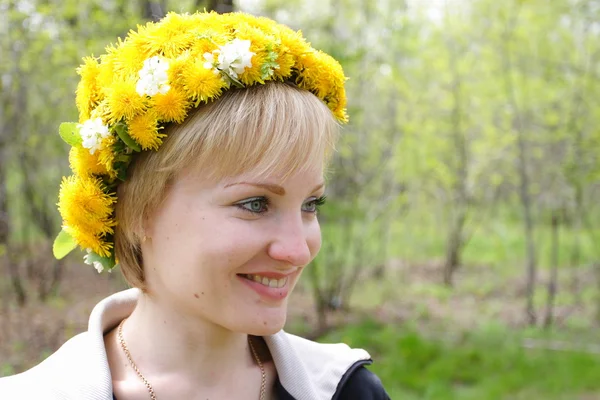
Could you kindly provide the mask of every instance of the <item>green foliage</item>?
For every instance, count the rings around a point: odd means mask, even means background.
[[[424,285],[407,288],[400,282],[391,282],[375,296],[352,291],[364,273],[394,257],[417,263],[442,260],[448,247],[448,232],[455,228],[458,214],[465,213],[463,260],[466,268],[489,269],[499,274],[511,274],[523,263],[525,244],[519,200],[519,133],[524,139],[538,255],[542,269],[551,266],[549,216],[558,211],[562,217],[559,262],[561,270],[589,265],[598,261],[600,165],[600,83],[599,74],[600,42],[596,26],[600,16],[597,1],[493,0],[426,2],[335,0],[264,0],[252,11],[265,13],[304,32],[314,46],[335,55],[349,76],[347,87],[351,123],[343,128],[328,179],[328,204],[320,215],[324,241],[321,253],[308,270],[315,289],[328,293],[326,301],[339,300],[344,304],[378,305],[388,293],[406,290],[419,299],[449,300],[454,293],[449,289]],[[143,20],[140,2],[87,0],[0,2],[0,139],[4,146],[6,185],[13,242],[36,241],[43,234],[31,206],[24,203],[23,189],[29,181],[35,188],[31,201],[59,224],[55,203],[60,176],[67,172],[67,148],[60,139],[75,144],[72,125],[61,126],[61,135],[54,134],[61,121],[78,119],[73,99],[78,78],[75,71],[83,56],[102,53],[106,45]],[[369,323],[345,329],[330,337],[370,349],[377,356],[373,369],[382,377],[394,399],[435,399],[572,398],[579,392],[599,390],[593,356],[521,349],[518,335],[492,331],[476,332],[452,343],[426,339],[417,331]],[[474,297],[479,298],[496,289],[494,282],[469,282]],[[198,1],[166,1],[168,9],[192,12]],[[118,178],[124,179],[131,149],[122,146]],[[590,321],[577,317],[566,322],[577,328],[589,327]],[[588,306],[599,299],[589,289],[581,297]],[[572,302],[568,293],[559,292],[558,305]],[[425,317],[429,310],[423,304],[417,312]],[[67,240],[56,251],[67,254]],[[349,301],[353,293],[361,302]],[[538,293],[536,305],[545,300]]]
[[[522,264],[524,257],[525,239],[518,216],[514,215],[514,208],[498,207],[495,214],[473,224],[474,228],[464,251],[464,265],[480,268],[497,267],[498,272],[507,271],[514,275],[514,267],[503,268]],[[416,209],[405,217],[395,222],[393,226],[393,238],[389,254],[394,258],[399,258],[416,262],[423,262],[442,259],[444,255],[445,226],[440,211],[427,212],[435,206],[421,203],[421,209]],[[592,264],[599,257],[597,245],[593,238],[600,235],[600,228],[595,227],[586,235],[579,238],[578,231],[574,226],[561,226],[560,241],[559,264],[564,269]],[[551,226],[539,224],[536,228],[535,237],[538,247],[539,266],[543,269],[551,267]],[[579,264],[573,266],[573,255],[576,250],[579,258]],[[593,214],[592,219],[599,218]]]
[[[100,263],[104,269],[111,270],[114,268],[116,263],[114,257],[103,257],[93,252],[91,252],[87,254],[87,262],[91,264],[96,263]]]
[[[79,134],[79,130],[77,127],[77,123],[70,122],[60,123],[59,132],[60,136],[65,142],[71,146],[77,146],[81,145],[82,141],[81,135]]]
[[[63,229],[60,232],[56,238],[53,245],[53,254],[56,259],[62,259],[78,246],[77,244],[72,236]]]
[[[597,355],[573,352],[563,352],[539,349],[525,349],[521,344],[526,332],[509,332],[502,328],[485,329],[456,337],[445,336],[428,338],[413,328],[382,324],[372,321],[366,321],[358,325],[349,326],[321,338],[322,342],[345,342],[352,346],[367,349],[375,360],[370,369],[378,375],[392,398],[449,400],[488,399],[514,399],[527,394],[531,398],[557,399],[576,398],[577,394],[600,390],[600,382],[595,378],[600,371]]]
[[[125,144],[131,149],[136,152],[140,152],[141,151],[141,147],[132,139],[128,132],[127,127],[124,123],[119,123],[114,126],[114,128],[118,135]]]

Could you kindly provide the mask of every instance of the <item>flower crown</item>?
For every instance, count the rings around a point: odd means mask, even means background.
[[[346,79],[339,63],[328,55],[311,47],[299,33],[266,18],[240,13],[221,14],[204,12],[191,15],[170,13],[158,23],[150,23],[130,32],[126,38],[107,48],[107,53],[97,58],[87,56],[77,73],[82,77],[75,92],[80,123],[62,123],[59,134],[71,147],[69,159],[72,175],[63,178],[60,189],[58,207],[63,222],[61,231],[54,242],[53,251],[56,258],[64,257],[78,246],[87,251],[84,261],[99,270],[112,270],[117,263],[114,251],[116,188],[126,177],[127,167],[136,152],[159,149],[165,136],[161,131],[165,123],[182,123],[193,108],[216,99],[226,90],[233,87],[241,88],[272,81],[288,81],[311,92],[324,102],[340,122],[347,122],[344,83]]]

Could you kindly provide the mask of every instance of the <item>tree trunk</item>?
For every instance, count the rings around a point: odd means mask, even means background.
[[[452,126],[452,138],[456,157],[455,171],[456,180],[452,187],[451,197],[453,204],[453,208],[448,236],[446,246],[446,257],[444,269],[444,282],[446,286],[452,286],[454,273],[460,265],[464,242],[463,238],[464,228],[468,210],[468,191],[467,187],[469,154],[468,145],[463,126],[462,116],[462,83],[456,63],[457,53],[455,42],[448,42],[450,68],[453,76],[452,93],[454,103],[451,120]]]
[[[546,313],[544,323],[545,328],[549,328],[552,326],[554,319],[554,306],[557,289],[558,268],[559,260],[559,221],[558,212],[554,211],[551,221],[552,232],[551,245],[551,272],[547,288],[547,300]]]
[[[144,0],[141,5],[142,7],[142,15],[144,19],[153,21],[157,21],[161,19],[165,16],[166,10],[166,0],[161,1],[153,0]]]
[[[19,306],[26,303],[26,292],[21,280],[20,270],[18,262],[12,255],[13,251],[9,242],[11,231],[7,193],[7,184],[9,145],[11,143],[17,127],[22,127],[23,112],[27,109],[27,93],[22,72],[20,68],[20,62],[22,55],[22,50],[12,42],[8,51],[11,62],[8,74],[11,79],[10,86],[5,90],[6,95],[1,97],[0,112],[0,247],[3,247],[3,253],[0,257],[7,265],[10,278]],[[9,1],[8,6],[9,15],[15,8],[15,4]],[[23,27],[18,24],[14,24],[14,29],[23,32]]]
[[[526,312],[527,322],[531,325],[535,325],[537,319],[535,310],[534,301],[535,287],[537,271],[536,248],[533,233],[533,220],[530,190],[530,182],[528,168],[528,149],[524,123],[522,112],[518,105],[513,80],[513,70],[512,55],[510,47],[510,42],[512,38],[512,31],[517,20],[518,9],[514,13],[506,23],[507,27],[504,35],[503,60],[505,92],[510,106],[514,113],[513,126],[516,132],[518,159],[518,171],[520,179],[519,192],[520,200],[523,212],[524,231],[526,242]]]
[[[575,306],[581,306],[583,303],[581,284],[579,278],[579,268],[581,264],[581,243],[583,219],[584,208],[583,199],[583,189],[581,184],[578,181],[575,186],[575,198],[574,225],[573,230],[574,240],[571,252],[570,261],[572,273],[571,276],[570,290],[574,297]],[[600,305],[599,303],[598,311],[598,315],[600,315]]]
[[[524,228],[526,239],[526,260],[527,282],[526,287],[527,303],[526,308],[527,320],[530,325],[536,324],[536,315],[534,303],[535,287],[537,271],[536,250],[533,234],[533,222],[531,200],[529,189],[529,176],[527,171],[526,152],[526,148],[525,141],[523,137],[523,133],[518,133],[519,160],[520,188],[520,195],[524,216]]]
[[[19,260],[17,260],[12,257],[4,255],[4,259],[6,260],[9,272],[11,283],[17,302],[18,306],[23,306],[27,301],[27,294],[24,286],[23,285],[19,265],[20,265]],[[15,250],[8,249],[7,252],[9,255],[15,253]]]
[[[234,10],[233,0],[210,0],[207,9],[209,11],[213,10],[220,14],[225,13],[233,12]]]
[[[465,219],[465,211],[460,211],[458,216],[453,221],[451,224],[451,228],[448,235],[446,247],[446,254],[444,268],[444,284],[449,287],[453,286],[453,277],[454,273],[458,268],[460,266],[463,246],[463,231]]]

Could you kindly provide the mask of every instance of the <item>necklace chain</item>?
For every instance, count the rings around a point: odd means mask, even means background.
[[[149,381],[145,378],[137,366],[134,362],[132,358],[129,350],[124,340],[122,330],[123,325],[126,319],[121,321],[118,327],[118,339],[123,350],[131,366],[143,382],[149,392],[151,400],[156,400],[156,396],[152,386]],[[253,356],[259,367],[261,371],[261,387],[259,400],[264,400],[266,389],[266,375],[265,370],[263,364],[258,355],[254,347],[252,339],[249,336],[248,342]]]

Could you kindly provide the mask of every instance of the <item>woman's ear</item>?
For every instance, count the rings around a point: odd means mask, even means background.
[[[137,239],[140,244],[147,242],[148,239],[151,239],[152,225],[149,218],[143,216],[140,222],[140,226],[136,229],[136,233]]]

